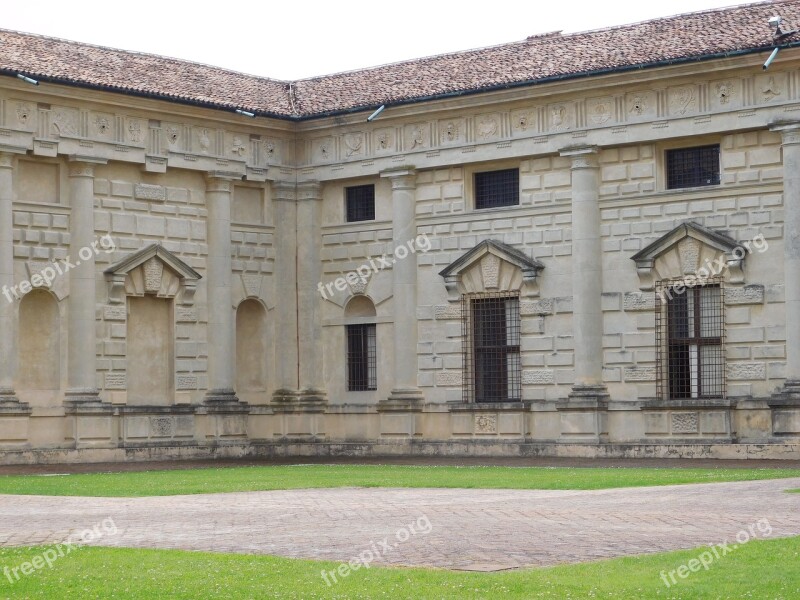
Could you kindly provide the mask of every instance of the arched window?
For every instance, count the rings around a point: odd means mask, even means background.
[[[355,295],[348,303],[345,308],[346,328],[346,357],[347,387],[348,391],[372,391],[377,389],[377,346],[376,325],[374,321],[376,314],[374,305],[368,297],[361,295]]]

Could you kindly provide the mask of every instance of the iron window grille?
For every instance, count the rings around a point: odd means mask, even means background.
[[[376,365],[377,361],[376,342],[376,324],[370,324],[346,325],[347,347],[347,391],[369,391],[377,389],[377,378]]]
[[[345,188],[346,200],[346,216],[347,222],[369,221],[375,219],[375,187],[372,183],[367,185],[352,186]]]
[[[720,147],[719,144],[688,148],[666,150],[667,189],[674,189],[715,185],[720,184]]]
[[[494,171],[475,173],[474,178],[475,200],[475,209],[481,209],[519,205],[519,170],[515,168]]]
[[[725,335],[724,292],[720,279],[716,278],[696,287],[686,288],[682,279],[659,281],[656,285],[655,312],[657,358],[656,375],[659,397],[666,399],[692,399],[725,398],[726,392],[724,349]]]
[[[469,294],[462,296],[463,382],[463,397],[465,402],[517,402],[521,400],[520,322],[519,297],[518,292]]]

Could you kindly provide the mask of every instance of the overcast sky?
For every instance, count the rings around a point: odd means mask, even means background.
[[[151,0],[119,3],[112,0],[39,0],[27,2],[4,2],[0,16],[0,27],[126,49],[177,57],[280,79],[296,79],[394,62],[406,59],[520,40],[532,34],[561,30],[571,32],[625,24],[652,18],[736,4],[730,0],[671,0],[664,2],[577,0],[486,0],[482,2],[443,2],[435,0],[301,1],[222,2]]]

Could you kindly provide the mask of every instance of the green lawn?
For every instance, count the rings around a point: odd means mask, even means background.
[[[0,581],[0,598],[160,599],[244,598],[435,599],[532,599],[539,598],[564,599],[606,598],[639,600],[653,598],[695,598],[724,599],[741,598],[783,600],[800,598],[800,537],[751,541],[710,564],[709,569],[691,573],[668,589],[660,576],[698,557],[703,549],[634,557],[574,565],[484,574],[425,569],[362,568],[327,586],[320,573],[336,569],[340,564],[262,556],[82,547],[12,584],[4,575]],[[0,549],[0,566],[14,568],[42,553],[45,548]]]
[[[737,481],[793,477],[800,477],[800,470],[782,469],[633,468],[462,467],[438,466],[329,465],[296,465],[292,466],[265,466],[42,476],[0,476],[0,494],[23,494],[89,496],[149,496],[307,488],[354,487],[557,489],[577,489],[581,490],[659,485]]]

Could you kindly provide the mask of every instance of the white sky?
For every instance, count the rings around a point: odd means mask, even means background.
[[[737,4],[736,0],[670,0],[666,2],[581,0],[499,0],[444,2],[434,0],[278,1],[140,0],[125,2],[86,0],[32,0],[28,2],[4,2],[0,16],[0,27],[114,47],[187,59],[279,79],[296,79],[448,52],[520,40],[533,34],[559,30],[571,32],[630,23],[652,18]]]

